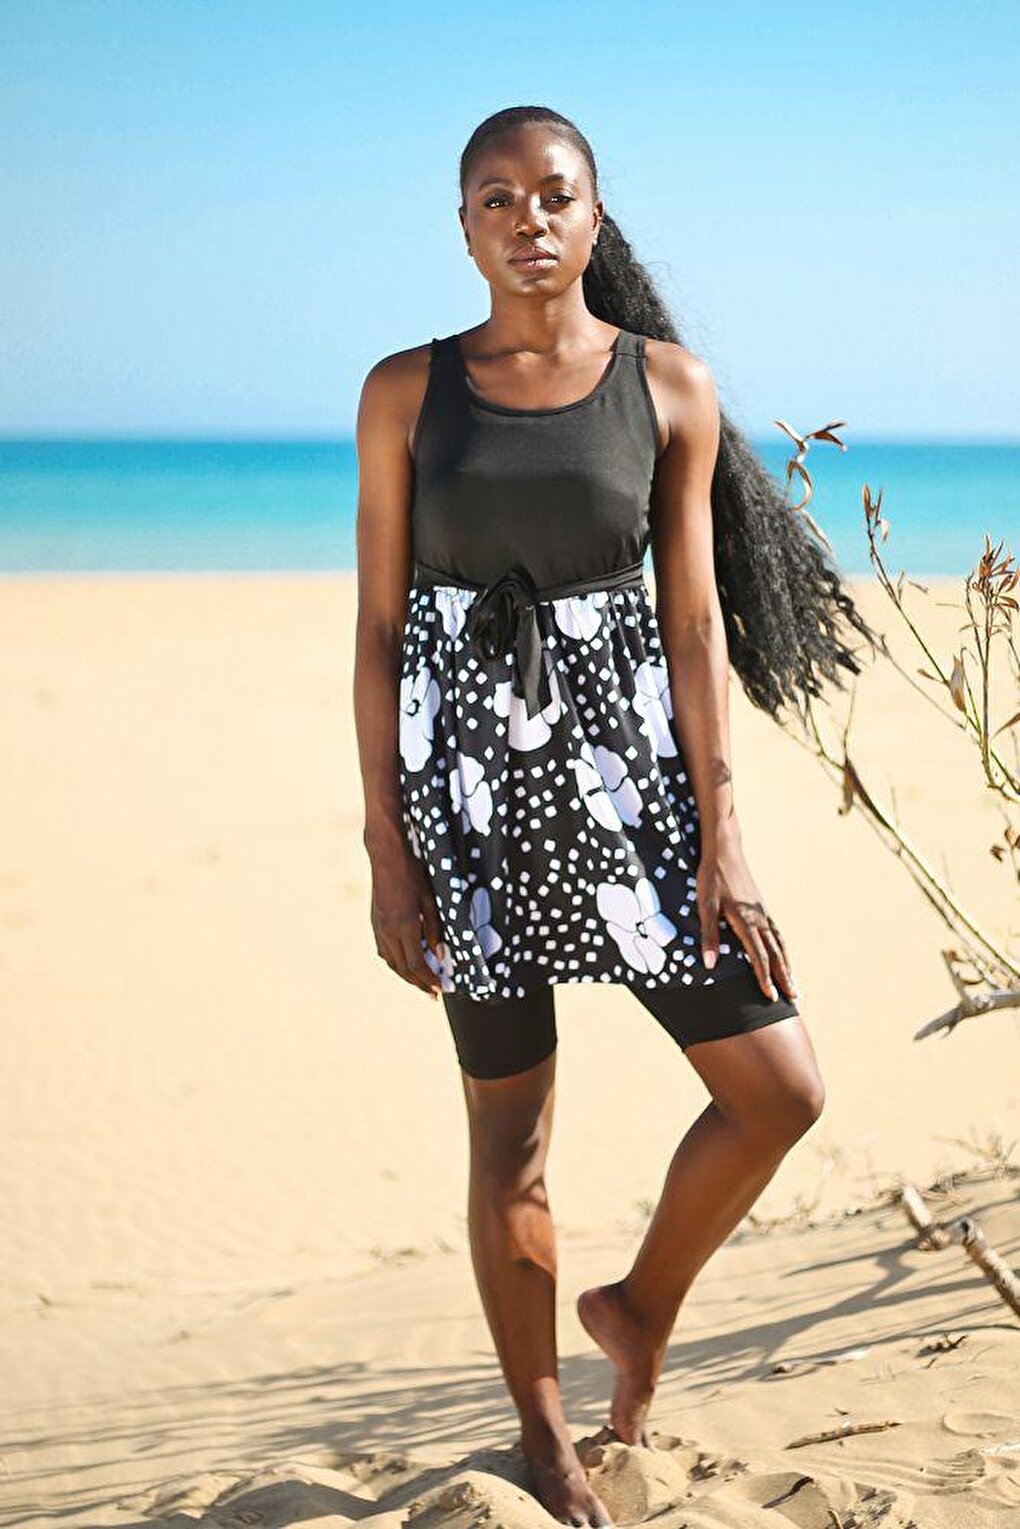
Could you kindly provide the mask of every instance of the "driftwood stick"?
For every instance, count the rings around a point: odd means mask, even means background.
[[[872,1423],[850,1423],[848,1419],[844,1424],[835,1428],[802,1436],[787,1444],[785,1448],[792,1449],[818,1443],[835,1441],[853,1435],[883,1431],[900,1425],[899,1420],[889,1420]]]
[[[914,1033],[913,1040],[919,1040],[943,1030],[951,1031],[963,1020],[1003,1009],[1020,1007],[1020,988],[997,989],[977,995],[963,997],[954,1008],[927,1022]]]
[[[948,1245],[950,1239],[947,1233],[934,1222],[920,1193],[913,1184],[903,1184],[900,1194],[901,1203],[906,1214],[917,1232],[923,1243],[932,1248],[940,1248]]]
[[[988,1242],[977,1219],[967,1216],[958,1218],[947,1225],[937,1223],[932,1219],[921,1194],[913,1184],[905,1183],[900,1190],[899,1200],[905,1213],[924,1244],[932,1248],[942,1248],[951,1243],[960,1244],[986,1277],[1005,1303],[1020,1317],[1020,1280]]]
[[[973,1217],[962,1217],[950,1224],[947,1230],[952,1240],[961,1242],[965,1250],[1011,1309],[1020,1317],[1020,1280],[995,1250],[989,1245],[979,1224]]]

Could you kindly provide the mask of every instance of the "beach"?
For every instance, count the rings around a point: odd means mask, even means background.
[[[3,825],[0,859],[0,988],[6,1025],[3,1079],[0,1518],[32,1527],[57,1512],[65,1525],[300,1523],[547,1524],[552,1520],[521,1488],[515,1425],[474,1287],[466,1236],[467,1129],[458,1068],[441,1004],[397,978],[375,953],[351,694],[356,590],[351,572],[8,576],[0,599]],[[1017,1176],[995,1168],[1018,1133],[1017,1011],[967,1021],[952,1034],[915,1042],[915,1031],[956,1001],[941,954],[954,938],[860,813],[839,814],[840,785],[803,746],[749,704],[734,676],[731,703],[735,798],[749,864],[790,949],[827,1094],[824,1113],[781,1166],[753,1212],[700,1275],[681,1312],[650,1421],[656,1451],[596,1443],[611,1393],[609,1366],[581,1329],[572,1302],[583,1286],[625,1273],[676,1143],[708,1098],[684,1056],[624,989],[590,982],[558,987],[557,1106],[547,1184],[560,1238],[561,1379],[574,1438],[591,1437],[593,1483],[617,1495],[618,1521],[680,1525],[1006,1526],[1020,1508],[1020,1415],[1016,1319],[959,1246],[925,1252],[889,1193],[904,1178],[927,1190],[935,1216],[975,1215],[1007,1264],[1018,1265]],[[988,850],[1003,825],[971,744],[887,666],[868,665],[854,708],[853,763],[972,916],[1003,945],[1017,948],[1015,883]],[[958,643],[960,579],[930,579],[923,626],[944,656]],[[878,584],[862,575],[851,588],[909,669],[921,662]],[[790,1449],[794,1440],[844,1421],[894,1426]]]

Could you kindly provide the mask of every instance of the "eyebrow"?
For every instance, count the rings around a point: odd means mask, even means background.
[[[508,186],[511,183],[502,177],[493,177],[484,181],[478,186],[477,190],[482,192],[487,186],[498,185]],[[540,184],[550,181],[556,180],[569,182],[572,178],[560,172],[554,172],[541,178]]]

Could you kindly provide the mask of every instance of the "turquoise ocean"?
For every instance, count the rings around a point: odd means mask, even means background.
[[[355,566],[356,455],[352,440],[37,440],[0,440],[0,574],[79,572],[351,570]],[[891,525],[882,556],[891,573],[962,575],[976,565],[987,534],[1020,555],[1020,443],[860,442],[845,434],[847,450],[814,442],[805,461],[815,483],[810,511],[832,544],[840,567],[850,575],[870,572],[861,487],[883,491],[882,510]],[[774,440],[751,442],[781,485],[792,446],[778,432]],[[800,498],[795,478],[790,499]]]

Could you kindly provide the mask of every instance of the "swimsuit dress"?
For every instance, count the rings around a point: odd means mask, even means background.
[[[414,567],[402,640],[399,687],[399,770],[404,828],[411,850],[424,867],[439,913],[446,956],[440,961],[421,936],[424,957],[444,992],[491,1000],[521,998],[558,983],[603,982],[697,992],[753,969],[749,955],[722,916],[717,964],[710,970],[702,963],[694,879],[700,853],[698,814],[674,720],[666,658],[642,566],[650,543],[649,499],[658,446],[656,416],[645,372],[645,338],[620,330],[603,377],[586,397],[558,407],[522,410],[485,400],[470,381],[456,335],[431,341],[428,382],[413,440],[412,544]],[[776,1014],[797,1008],[777,999]]]

